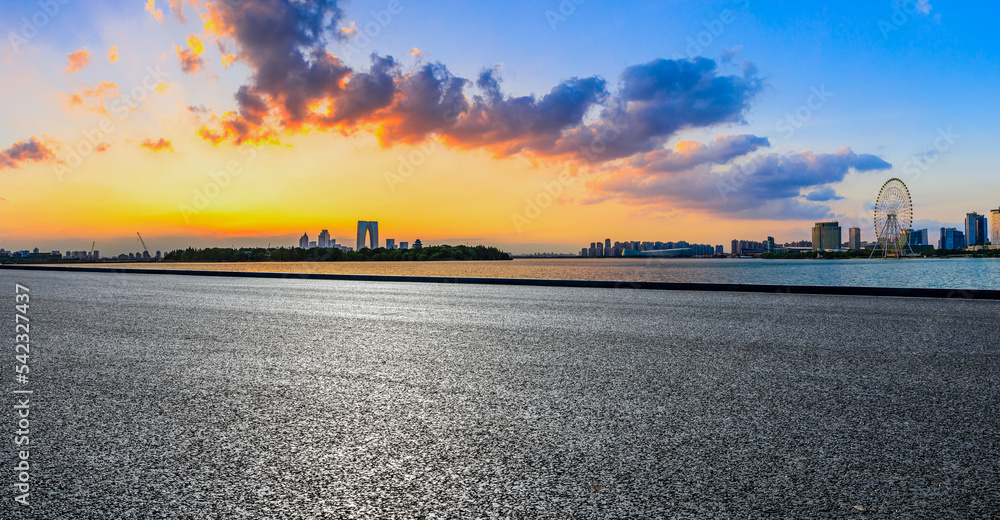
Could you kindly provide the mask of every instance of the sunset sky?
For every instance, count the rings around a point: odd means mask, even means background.
[[[356,220],[378,220],[381,240],[497,245],[511,252],[575,252],[596,239],[686,241],[727,245],[735,238],[759,241],[772,234],[780,242],[809,239],[813,222],[832,219],[864,229],[863,239],[872,240],[870,208],[882,184],[893,176],[905,180],[914,198],[915,228],[960,227],[966,213],[1000,207],[998,164],[1000,55],[995,3],[887,0],[827,2],[613,2],[594,0],[473,2],[235,0],[53,1],[0,2],[2,94],[0,137],[0,248],[88,251],[93,240],[104,256],[136,250],[136,230],[153,250],[213,246],[295,245],[305,229],[313,240],[322,228],[352,247]]]

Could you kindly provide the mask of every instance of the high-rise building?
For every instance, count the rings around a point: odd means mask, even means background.
[[[409,247],[409,242],[403,241],[398,245],[400,245],[400,249],[405,250],[407,250]]]
[[[391,250],[396,248],[395,243],[395,239],[387,239],[386,242],[386,249],[387,249]]]
[[[600,242],[596,242],[596,256],[600,257],[604,257],[605,256],[604,251],[604,243]]]
[[[589,257],[595,257],[597,256],[596,249],[596,244],[597,243],[594,242],[590,243],[590,246],[588,254]]]
[[[318,237],[317,243],[318,247],[322,248],[326,248],[331,247],[330,238],[330,234],[327,229],[323,229]]]
[[[606,238],[604,244],[604,250],[606,255],[610,257],[611,242],[610,238]]]
[[[925,246],[929,245],[928,229],[923,229],[919,230],[911,230],[909,234],[909,239],[908,243],[911,247],[914,246]]]
[[[299,248],[305,249],[308,248],[309,244],[309,239],[308,234],[304,232],[303,236],[300,238],[299,243]]]
[[[840,249],[842,242],[842,229],[838,222],[834,221],[832,222],[824,222],[816,223],[813,229],[813,251],[819,251]]]
[[[849,231],[848,250],[858,250],[862,249],[861,242],[861,229],[857,227],[849,227]]]
[[[992,231],[991,238],[991,244],[994,246],[1000,246],[1000,207],[996,210],[991,210],[991,221],[990,223]]]
[[[967,247],[964,233],[954,228],[941,228],[941,237],[939,241],[938,249],[964,249]]]
[[[987,221],[986,217],[975,212],[967,214],[965,222],[965,234],[967,246],[985,245],[988,238],[986,227]]]
[[[365,247],[365,239],[367,234],[370,238],[369,247],[371,249],[375,249],[379,246],[378,231],[378,221],[358,221],[357,234],[357,250],[359,251]]]
[[[582,248],[581,251],[580,256],[583,257],[588,257],[588,249],[586,248]]]

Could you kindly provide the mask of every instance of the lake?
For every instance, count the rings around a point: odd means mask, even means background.
[[[452,262],[279,262],[213,263],[145,263],[101,264],[110,267],[271,272],[425,276],[600,280],[843,286],[973,289],[1000,289],[1000,260],[963,258],[939,259],[866,260],[661,259],[607,258],[603,259],[516,259],[512,261]]]

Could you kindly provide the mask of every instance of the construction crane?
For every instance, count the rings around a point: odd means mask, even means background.
[[[140,242],[144,250],[145,254],[145,256],[149,258],[152,262],[156,260],[150,255],[147,247],[144,241],[139,233],[137,232],[138,241]]]
[[[92,241],[92,246],[91,251],[89,257],[90,261],[96,261],[96,259],[94,257],[94,250],[96,245],[96,241],[94,241],[93,243]]]

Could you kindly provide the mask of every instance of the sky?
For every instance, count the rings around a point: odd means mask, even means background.
[[[872,206],[882,184],[894,176],[906,182],[914,201],[915,228],[960,227],[967,212],[986,214],[1000,205],[1000,176],[996,176],[1000,73],[1000,42],[992,29],[998,9],[994,3],[889,0],[824,2],[742,0],[711,2],[562,0],[487,2],[436,1],[430,6],[405,0],[191,0],[107,1],[53,0],[46,2],[0,2],[0,93],[0,248],[87,251],[93,243],[105,255],[139,250],[137,231],[153,251],[191,247],[289,246],[326,228],[338,242],[353,246],[357,220],[378,220],[381,240],[498,246],[510,252],[574,252],[596,240],[680,241],[716,244],[774,236],[778,242],[809,240],[814,222],[836,220],[872,239]]]

